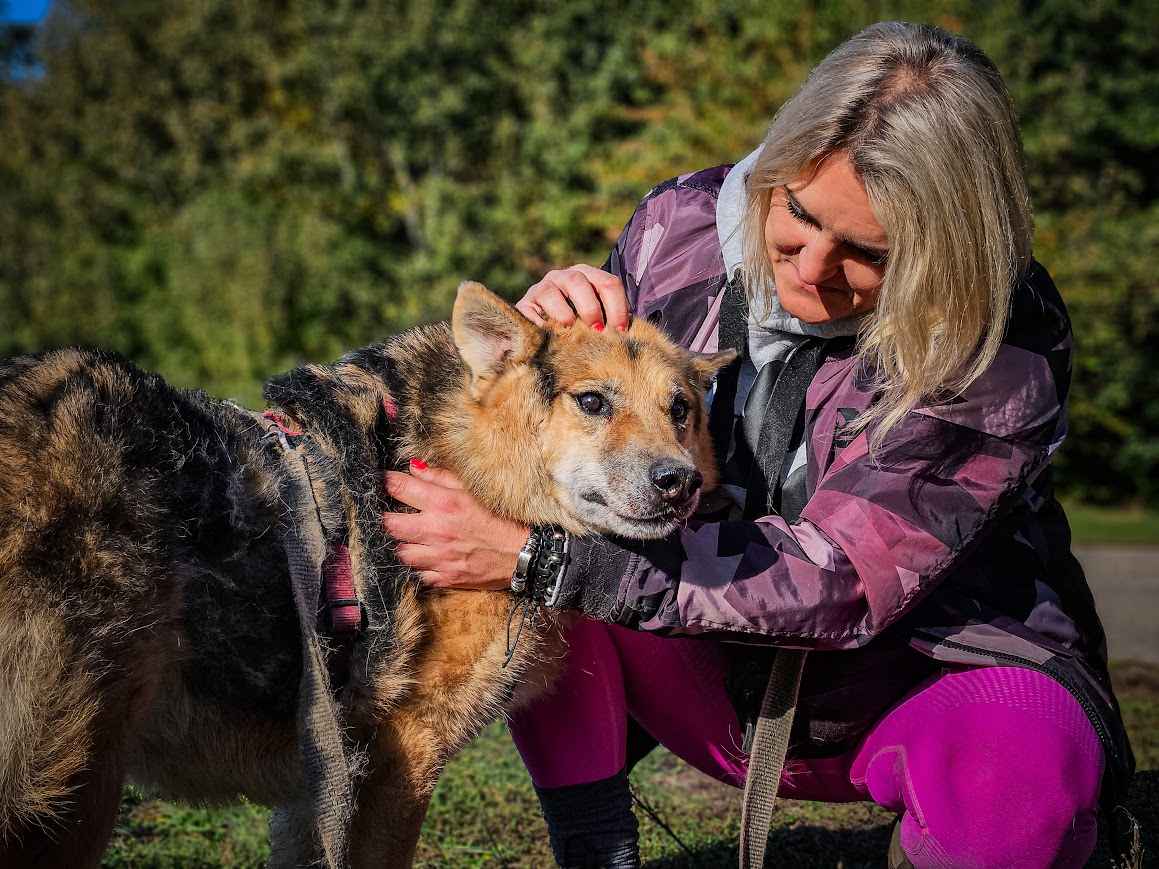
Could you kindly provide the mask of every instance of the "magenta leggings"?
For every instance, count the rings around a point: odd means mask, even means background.
[[[901,844],[915,867],[1076,867],[1084,865],[1096,843],[1096,809],[1104,757],[1098,737],[1078,702],[1053,679],[1024,668],[990,667],[948,672],[922,684],[875,722],[857,748],[838,758],[787,762],[779,790],[781,796],[830,802],[871,801],[901,814]],[[709,640],[662,638],[584,619],[571,629],[568,667],[553,692],[513,717],[510,730],[535,784],[543,789],[586,783],[613,776],[625,767],[627,722],[629,714],[669,750],[703,772],[727,784],[743,786],[747,768],[737,718],[724,689],[725,658],[719,645]]]

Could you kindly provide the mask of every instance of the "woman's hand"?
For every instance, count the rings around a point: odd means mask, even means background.
[[[390,471],[386,475],[386,491],[395,499],[419,511],[415,513],[386,513],[383,517],[384,528],[399,542],[396,552],[401,560],[416,570],[425,586],[442,588],[502,590],[508,588],[519,551],[528,539],[529,528],[497,517],[472,498],[454,474],[444,470],[429,468],[423,461],[411,460],[411,474]]]
[[[599,331],[606,325],[621,330],[627,329],[629,318],[626,292],[623,284],[617,276],[588,265],[578,264],[569,268],[547,272],[542,280],[532,286],[516,306],[527,318],[542,326],[547,318],[565,325],[572,323],[577,315],[581,320]]]

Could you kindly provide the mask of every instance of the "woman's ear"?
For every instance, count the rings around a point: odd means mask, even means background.
[[[476,381],[493,377],[509,366],[527,361],[537,351],[543,339],[542,331],[512,306],[479,283],[467,281],[460,284],[452,314],[452,331],[455,344]]]

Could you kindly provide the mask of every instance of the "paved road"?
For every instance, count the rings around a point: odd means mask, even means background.
[[[1112,659],[1133,658],[1159,664],[1159,546],[1075,546],[1075,552],[1084,567],[1108,637],[1109,652]]]

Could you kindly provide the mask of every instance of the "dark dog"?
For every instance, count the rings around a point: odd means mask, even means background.
[[[276,865],[307,865],[319,858],[307,809],[295,721],[303,663],[284,547],[286,456],[255,415],[197,392],[181,391],[111,354],[67,349],[0,364],[0,866],[95,867],[110,835],[126,778],[164,795],[199,801],[233,801],[240,795],[279,807],[272,825]],[[478,284],[462,286],[451,323],[418,328],[325,367],[305,366],[268,383],[265,395],[291,425],[309,434],[315,452],[313,496],[341,525],[370,628],[354,645],[340,695],[344,724],[365,758],[350,826],[350,862],[358,866],[409,865],[430,794],[446,759],[498,714],[544,688],[560,655],[558,627],[546,610],[538,614],[504,667],[510,594],[477,592],[425,593],[395,558],[381,523],[383,472],[418,456],[458,473],[472,493],[496,513],[527,524],[557,524],[576,534],[604,532],[637,538],[664,537],[686,519],[697,503],[696,481],[712,487],[714,474],[702,400],[705,384],[730,354],[693,358],[644,321],[624,333],[597,333],[584,326],[540,330]],[[677,498],[661,490],[651,470],[660,461],[673,466],[685,482]]]

